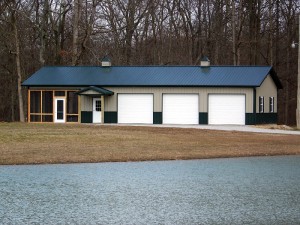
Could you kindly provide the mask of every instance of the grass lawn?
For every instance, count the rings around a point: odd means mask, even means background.
[[[250,133],[223,131],[171,128],[110,126],[71,124],[39,124],[17,123],[0,123],[0,164],[24,164],[57,163],[96,162],[119,161],[167,160],[211,158],[222,157],[257,156],[264,155],[281,155],[300,154],[300,137],[297,135],[289,135]]]

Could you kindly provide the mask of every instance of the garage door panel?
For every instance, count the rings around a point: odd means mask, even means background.
[[[245,95],[209,95],[209,124],[223,124],[244,125],[245,123]]]
[[[163,97],[163,123],[166,124],[198,124],[199,118],[198,102],[199,96],[195,94],[164,94]]]
[[[136,123],[149,124],[153,124],[153,95],[151,94],[119,94],[118,97],[118,123]]]

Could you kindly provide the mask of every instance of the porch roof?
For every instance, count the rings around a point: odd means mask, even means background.
[[[111,91],[100,87],[93,86],[89,86],[89,87],[84,88],[77,92],[75,93],[79,95],[84,95],[92,97],[98,97],[107,95],[111,96],[109,95],[114,95],[114,92]]]

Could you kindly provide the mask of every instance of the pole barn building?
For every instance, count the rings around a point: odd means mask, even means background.
[[[269,66],[212,66],[208,64],[200,66],[111,66],[109,62],[103,62],[101,66],[71,66],[63,67],[57,66],[41,68],[28,79],[24,81],[22,85],[28,87],[28,122],[80,123],[109,123],[140,124],[232,124],[237,125],[271,123],[277,123],[277,92],[282,86],[273,68]]]

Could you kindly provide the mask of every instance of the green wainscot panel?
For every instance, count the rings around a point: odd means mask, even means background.
[[[255,125],[256,123],[256,114],[254,113],[246,113],[245,122],[246,125]]]
[[[162,124],[162,112],[153,112],[153,124]]]
[[[277,124],[277,113],[246,113],[246,125],[266,124]]]
[[[199,124],[208,124],[208,113],[204,112],[200,112],[199,115]]]
[[[93,115],[92,111],[81,111],[81,123],[92,123],[93,121]]]
[[[257,113],[256,116],[256,124],[277,124],[277,113]]]
[[[117,117],[117,112],[107,111],[105,111],[104,114],[104,123],[115,123],[119,122],[117,121],[118,119],[117,120],[118,115]]]

